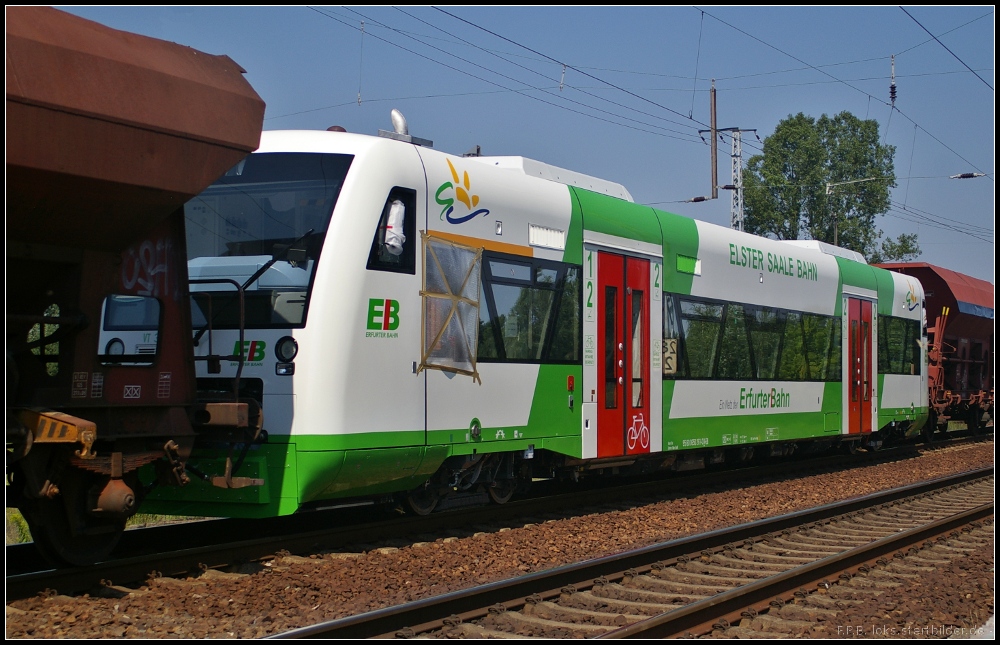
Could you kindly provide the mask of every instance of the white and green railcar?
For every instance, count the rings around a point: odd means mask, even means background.
[[[474,498],[503,502],[531,478],[692,468],[731,459],[837,445],[869,445],[919,429],[928,414],[922,286],[911,278],[867,265],[859,255],[820,243],[769,240],[635,204],[623,186],[518,157],[460,157],[439,152],[401,135],[377,137],[339,132],[264,132],[259,149],[185,207],[199,387],[204,398],[237,390],[242,398],[260,403],[264,432],[238,456],[207,441],[197,444],[188,462],[193,472],[222,472],[227,455],[245,486],[227,489],[200,482],[154,491],[144,503],[148,511],[217,516],[261,517],[362,500],[398,498],[420,514]]]

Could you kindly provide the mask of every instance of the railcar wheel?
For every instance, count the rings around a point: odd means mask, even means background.
[[[505,504],[512,498],[518,486],[516,479],[505,479],[492,482],[487,488],[488,495],[493,502],[497,504]]]
[[[68,470],[60,480],[60,494],[53,498],[25,499],[21,509],[35,544],[44,557],[56,566],[84,566],[93,564],[107,559],[119,541],[125,529],[126,519],[122,517],[96,518],[88,512],[89,488],[100,483],[95,476],[80,471]]]
[[[440,500],[440,496],[430,487],[422,487],[406,494],[404,501],[404,505],[407,511],[419,516],[426,516],[433,512]]]

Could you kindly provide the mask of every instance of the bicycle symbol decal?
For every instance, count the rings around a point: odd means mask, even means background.
[[[649,445],[649,430],[644,421],[644,415],[641,413],[632,417],[632,425],[629,429],[627,435],[627,444],[629,450],[634,450],[637,444],[643,449],[648,449]]]

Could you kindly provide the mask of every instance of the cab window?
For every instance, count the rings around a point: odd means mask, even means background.
[[[390,193],[383,207],[377,228],[374,235],[367,265],[368,270],[415,274],[415,249],[417,240],[415,231],[416,209],[416,194],[414,190],[396,187]]]

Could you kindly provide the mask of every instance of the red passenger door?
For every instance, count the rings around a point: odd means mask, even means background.
[[[602,252],[598,252],[598,346],[597,367],[599,384],[597,402],[597,456],[602,457],[647,453],[650,449],[650,399],[649,261]]]
[[[853,434],[872,432],[873,357],[872,352],[872,302],[867,300],[848,298],[848,339],[849,365],[848,374],[849,382],[847,390],[848,402],[848,433]]]

